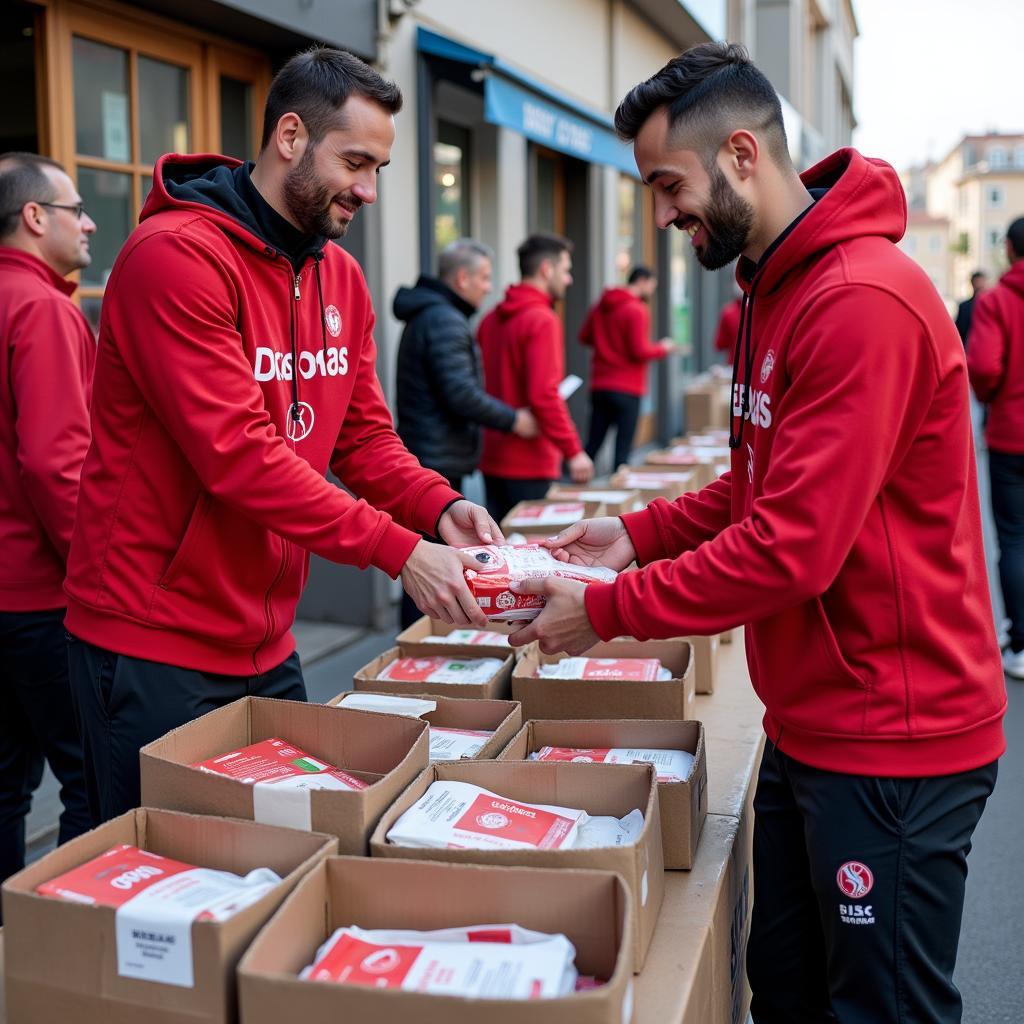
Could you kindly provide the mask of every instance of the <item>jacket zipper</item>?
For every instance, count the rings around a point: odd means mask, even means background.
[[[299,301],[301,298],[300,287],[301,277],[301,273],[294,275],[294,297],[295,301]]]
[[[265,594],[265,608],[266,626],[264,638],[253,652],[253,664],[256,675],[262,674],[258,659],[260,653],[270,640],[273,634],[276,623],[272,608],[272,594],[285,576],[290,560],[290,542],[282,538],[283,550],[281,559],[277,573]]]

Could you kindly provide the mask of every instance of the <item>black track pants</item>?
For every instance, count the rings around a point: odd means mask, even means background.
[[[882,778],[839,774],[811,768],[786,756],[768,741],[761,764],[754,804],[754,899],[747,962],[754,1024],[952,1024],[961,1020],[961,997],[952,980],[960,932],[970,840],[996,780],[997,763],[959,774],[924,778]]]
[[[72,693],[83,742],[87,790],[92,821],[95,826],[140,805],[139,749],[174,728],[247,695],[305,701],[306,692],[297,652],[266,674],[241,677],[202,672],[117,654],[70,636],[68,656]]]

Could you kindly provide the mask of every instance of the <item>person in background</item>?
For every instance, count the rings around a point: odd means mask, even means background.
[[[290,59],[275,76],[267,96],[260,154],[254,164],[212,154],[160,157],[141,221],[119,254],[106,289],[94,386],[92,445],[85,461],[66,583],[71,683],[82,728],[90,808],[96,825],[139,804],[139,748],[173,728],[246,695],[305,700],[305,682],[291,629],[311,553],[363,569],[373,566],[401,581],[423,612],[457,625],[486,625],[462,575],[472,560],[453,549],[501,537],[485,510],[463,499],[442,476],[421,466],[396,435],[376,373],[375,316],[362,270],[338,244],[361,207],[377,200],[378,174],[390,161],[401,91],[357,57],[333,48],[315,47]],[[346,489],[325,480],[328,466]],[[454,547],[426,542],[429,533]]]
[[[527,439],[537,437],[537,422],[528,408],[515,408],[488,394],[484,388],[478,348],[469,322],[492,289],[492,252],[487,246],[468,238],[450,243],[440,254],[437,277],[421,275],[414,287],[400,287],[394,298],[393,311],[396,318],[405,323],[397,356],[397,432],[408,449],[423,465],[445,476],[453,490],[462,490],[463,478],[477,470],[482,444],[482,426]],[[419,617],[418,609],[408,594],[403,594],[401,621],[404,629]]]
[[[737,296],[725,304],[721,311],[714,339],[714,349],[722,354],[727,365],[731,365],[733,361],[733,352],[736,342],[740,324],[741,306],[741,297]]]
[[[509,287],[502,302],[489,312],[480,325],[477,336],[482,352],[487,392],[512,408],[528,408],[536,420],[540,436],[532,440],[486,428],[480,467],[484,473],[488,512],[499,522],[517,502],[544,497],[551,483],[560,477],[562,459],[566,459],[572,481],[585,484],[593,477],[593,464],[582,445],[566,405],[557,390],[564,375],[564,342],[562,321],[552,305],[563,298],[572,281],[572,243],[559,235],[533,234],[517,249],[521,281]]]
[[[968,344],[976,299],[989,287],[988,278],[984,271],[978,270],[973,272],[970,279],[972,290],[972,296],[958,305],[955,321],[955,325],[965,348]]]
[[[649,267],[638,265],[630,272],[626,286],[608,288],[589,312],[579,335],[581,343],[592,348],[591,377],[591,414],[586,451],[591,460],[595,458],[610,428],[615,428],[614,466],[618,467],[629,462],[642,400],[647,390],[648,366],[652,361],[664,359],[676,347],[670,338],[654,342],[650,340],[650,305],[657,287],[657,277]]]
[[[977,295],[967,348],[967,362],[972,388],[980,401],[987,404],[988,413],[985,428],[988,457],[992,508],[999,545],[999,576],[1006,617],[1009,621],[1008,646],[1003,653],[1003,670],[1014,679],[1024,680],[1024,217],[1016,219],[1008,228],[1005,243],[1009,269],[994,287]]]
[[[25,820],[46,759],[60,783],[59,844],[76,837],[90,828],[81,746],[68,679],[67,651],[63,623],[66,601],[62,587],[78,497],[80,473],[89,443],[89,408],[96,344],[87,320],[70,298],[76,287],[66,276],[90,264],[89,240],[96,228],[71,180],[59,163],[33,153],[0,154],[0,552],[0,882],[25,866]]]
[[[753,903],[746,961],[754,1022],[960,1022],[963,1002],[954,980],[971,840],[997,778],[1007,700],[988,587],[963,349],[947,310],[925,272],[895,245],[906,230],[906,196],[892,166],[845,147],[799,175],[790,158],[779,96],[738,44],[704,43],[683,53],[627,95],[614,116],[619,135],[632,141],[639,173],[653,193],[656,224],[687,232],[696,260],[713,271],[737,259],[736,277],[744,293],[744,315],[734,365],[731,470],[702,490],[628,514],[579,522],[545,544],[566,560],[618,569],[615,582],[585,585],[560,578],[524,581],[516,590],[547,597],[541,615],[509,638],[514,647],[537,641],[542,652],[581,653],[599,640],[624,635],[642,639],[714,634],[744,623],[749,676],[764,707],[765,744],[753,804]]]

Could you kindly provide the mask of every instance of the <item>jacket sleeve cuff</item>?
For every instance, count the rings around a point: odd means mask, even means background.
[[[393,579],[397,579],[413,550],[422,538],[418,534],[399,525],[390,520],[379,538],[374,551],[370,558],[370,564],[381,570]]]
[[[592,627],[602,641],[611,640],[627,632],[619,618],[615,600],[615,583],[592,583],[587,586],[584,593],[585,608]]]
[[[649,507],[640,511],[625,514],[620,517],[636,552],[638,566],[643,566],[653,561],[667,557],[657,527],[653,510]]]
[[[432,536],[437,536],[437,529],[441,518],[451,505],[463,498],[461,494],[453,489],[443,480],[439,481],[427,489],[419,499],[414,514],[414,520],[411,525],[420,532]]]

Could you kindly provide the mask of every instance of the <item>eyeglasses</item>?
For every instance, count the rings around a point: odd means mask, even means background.
[[[68,210],[74,213],[76,218],[80,220],[84,212],[84,203],[80,202],[76,204],[61,204],[49,202],[45,202],[37,201],[37,205],[52,208]]]

